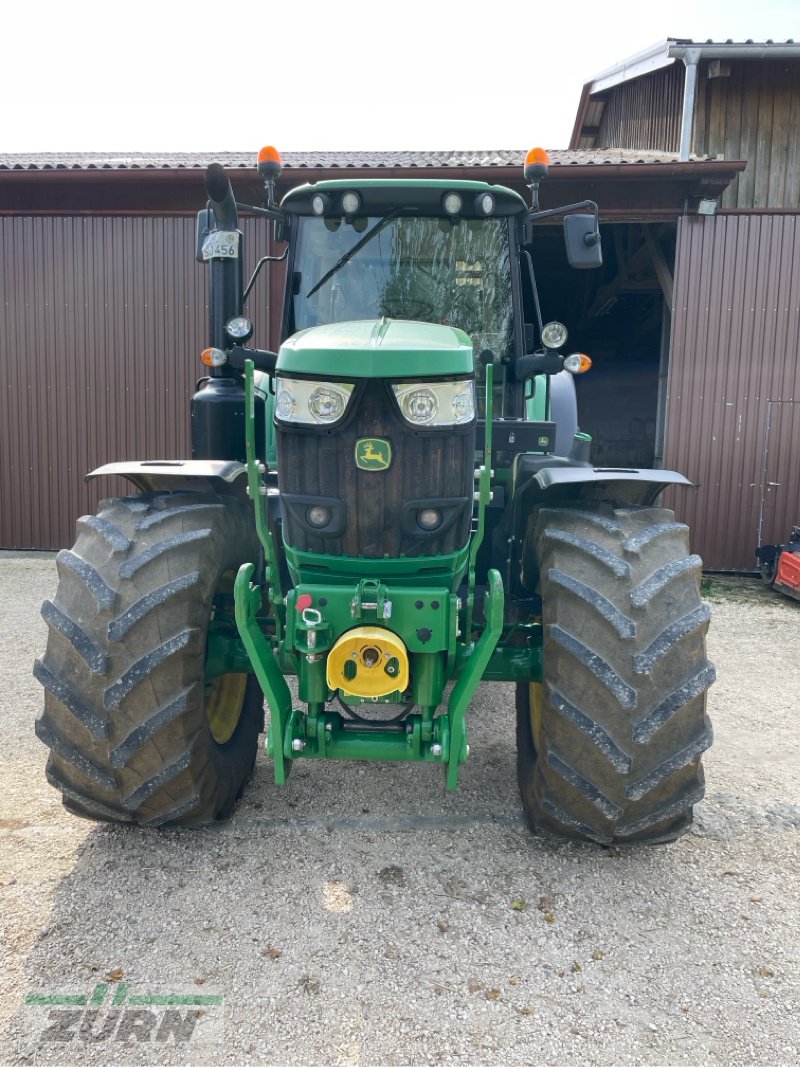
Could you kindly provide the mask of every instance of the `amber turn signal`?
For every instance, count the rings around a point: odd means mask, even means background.
[[[592,365],[592,361],[590,357],[582,353],[574,353],[564,359],[563,368],[573,374],[580,374],[584,373],[590,369]]]
[[[202,351],[200,357],[203,364],[209,367],[219,367],[226,363],[228,358],[226,352],[221,349],[213,347],[208,347]]]

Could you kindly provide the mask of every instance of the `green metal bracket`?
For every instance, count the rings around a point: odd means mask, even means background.
[[[489,587],[486,596],[486,626],[465,664],[461,674],[452,691],[448,703],[448,715],[450,730],[449,757],[447,771],[447,789],[451,791],[457,789],[458,765],[466,761],[467,753],[465,718],[466,710],[476,690],[499,639],[503,627],[504,605],[504,592],[501,576],[497,570],[491,569],[488,573]]]
[[[208,681],[218,676],[230,673],[251,673],[253,668],[242,641],[231,621],[221,621],[213,620],[209,626],[206,647],[205,679]]]
[[[477,526],[471,540],[468,570],[468,581],[464,641],[470,646],[472,639],[472,625],[476,578],[476,564],[477,556],[483,540],[485,523],[485,510],[491,498],[492,427],[493,409],[493,364],[486,364],[486,375],[484,462],[478,471],[477,484],[478,507],[477,512]]]
[[[448,734],[446,715],[436,718],[433,731],[426,731],[423,716],[416,714],[410,715],[402,726],[377,730],[361,727],[344,718],[337,712],[323,710],[313,716],[294,710],[289,718],[284,743],[284,754],[299,753],[303,759],[362,760],[389,762],[415,762],[444,763]]]
[[[508,639],[511,633],[523,627],[511,627],[509,635],[504,633],[494,650],[483,674],[483,681],[542,681],[542,640],[541,627],[534,624],[524,627],[528,634],[526,645],[511,644]]]
[[[257,620],[262,601],[262,589],[250,583],[255,569],[253,563],[244,563],[239,569],[234,587],[235,611],[237,627],[271,711],[271,716],[268,746],[274,762],[276,784],[283,784],[291,769],[292,761],[284,757],[283,746],[285,727],[292,710],[290,690]]]
[[[387,591],[385,587],[379,580],[371,578],[359,580],[355,593],[351,601],[350,612],[353,620],[359,620],[363,619],[365,612],[375,615],[375,620],[385,620],[391,618],[392,605],[387,596]]]
[[[247,492],[254,506],[256,531],[264,552],[266,568],[264,580],[269,587],[269,600],[278,609],[282,608],[283,600],[277,554],[273,538],[266,521],[266,514],[263,497],[267,495],[267,488],[260,479],[266,468],[258,459],[256,449],[255,409],[254,394],[254,365],[252,360],[245,360],[245,436],[247,467]],[[281,610],[277,610],[276,617],[279,634]]]

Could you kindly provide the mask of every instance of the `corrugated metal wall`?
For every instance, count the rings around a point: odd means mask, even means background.
[[[693,135],[693,152],[730,160],[747,159],[748,167],[725,190],[721,203],[722,208],[800,209],[800,62],[785,60],[764,60],[760,61],[733,61],[729,63],[730,73],[726,76],[707,78],[708,64],[702,64]]]
[[[678,230],[664,466],[681,471],[700,484],[699,492],[670,492],[668,502],[693,529],[693,548],[701,554],[707,568],[753,570],[763,492],[764,506],[763,543],[783,541],[800,518],[800,217],[793,215],[735,215],[682,218]]]
[[[0,217],[0,350],[4,387],[0,394],[0,548],[59,548],[73,543],[75,518],[95,510],[98,497],[125,491],[124,484],[83,483],[84,473],[103,463],[121,459],[177,458],[189,455],[189,399],[203,368],[197,356],[207,342],[206,272],[194,259],[194,220],[184,218]],[[252,343],[268,347],[269,278],[258,280],[250,310],[262,329]],[[246,272],[267,248],[267,221],[249,219],[243,224],[247,240]]]
[[[74,519],[95,509],[98,496],[125,490],[123,485],[84,484],[83,474],[97,465],[117,459],[187,457],[189,450],[189,398],[202,368],[197,357],[206,340],[206,273],[193,259],[194,222],[184,218],[0,218],[0,349],[5,387],[0,393],[0,548],[61,548],[74,541]],[[686,217],[680,223],[676,264],[665,462],[703,484],[698,494],[674,494],[673,503],[694,529],[695,545],[709,567],[751,569],[764,488],[764,541],[782,540],[800,517],[800,225],[797,215]],[[258,282],[249,311],[261,329],[253,341],[263,347],[276,346],[280,267]],[[267,222],[247,219],[247,272],[268,247]]]
[[[595,142],[597,149],[607,147],[677,151],[679,147],[684,79],[684,66],[677,63],[653,73],[625,82],[609,91]]]

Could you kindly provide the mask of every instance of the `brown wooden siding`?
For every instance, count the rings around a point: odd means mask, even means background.
[[[693,548],[702,555],[706,568],[753,570],[763,492],[764,504],[763,543],[783,541],[800,518],[800,217],[793,215],[733,215],[704,218],[688,216],[679,222],[667,408],[665,467],[679,470],[701,485],[697,493],[670,491],[668,502],[693,529]]]
[[[0,548],[57,549],[73,543],[75,518],[95,510],[98,497],[125,491],[124,482],[82,482],[86,471],[113,460],[185,457],[189,455],[189,400],[203,368],[197,356],[207,342],[206,271],[194,259],[194,221],[190,218],[0,218],[0,345],[4,382],[0,397]],[[263,324],[252,342],[265,347],[279,339],[268,330],[269,276],[257,281],[250,307],[255,322]],[[268,240],[266,220],[246,220],[246,274]]]
[[[646,150],[677,151],[679,147],[684,79],[683,64],[676,64],[624,83],[609,92],[594,145],[598,148],[628,148]]]
[[[730,75],[708,78],[708,63],[700,65],[692,150],[698,154],[730,160],[743,159],[749,161],[746,170],[729,185],[722,198],[722,209],[800,209],[800,62],[787,60],[739,61],[729,62]]]

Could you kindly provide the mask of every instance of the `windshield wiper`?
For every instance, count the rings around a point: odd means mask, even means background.
[[[379,220],[352,248],[348,250],[328,272],[317,282],[307,294],[306,299],[310,298],[315,293],[336,273],[366,245],[385,225],[400,214],[402,209],[397,208],[393,210]]]

